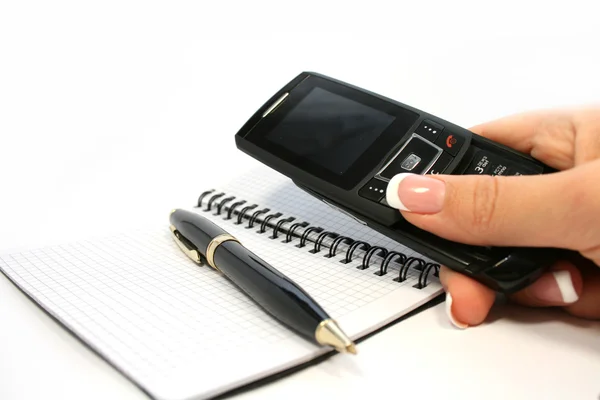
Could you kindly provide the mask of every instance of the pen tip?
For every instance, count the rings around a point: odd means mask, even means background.
[[[352,354],[356,355],[357,353],[356,347],[354,343],[350,344],[351,345],[346,346],[346,351]]]
[[[320,323],[316,330],[316,338],[317,342],[323,345],[328,345],[333,347],[340,352],[355,354],[357,353],[355,345],[341,329],[333,319],[327,319]]]

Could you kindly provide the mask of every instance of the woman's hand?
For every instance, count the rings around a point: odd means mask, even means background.
[[[580,261],[561,260],[533,284],[510,297],[514,302],[533,307],[559,307],[576,316],[593,319],[600,319],[600,107],[574,110],[550,111],[515,115],[472,128],[473,132],[528,154],[559,171],[552,174],[527,176],[429,175],[425,176],[404,174],[394,177],[388,186],[387,201],[401,211],[403,216],[412,224],[446,239],[476,245],[556,247],[578,251],[582,256]],[[440,277],[447,294],[447,309],[452,322],[459,327],[478,325],[484,321],[495,300],[494,292],[476,281],[442,266]]]

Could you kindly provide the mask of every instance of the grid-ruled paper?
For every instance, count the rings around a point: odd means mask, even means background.
[[[199,267],[188,259],[175,244],[164,221],[157,221],[157,230],[124,233],[103,239],[73,243],[0,256],[0,269],[18,285],[77,335],[156,398],[169,399],[204,398],[310,359],[323,351],[299,338],[277,323],[228,280],[207,266]],[[441,291],[436,281],[423,290],[414,289],[414,276],[402,283],[395,282],[390,275],[380,277],[373,274],[374,270],[358,270],[357,263],[342,264],[339,257],[330,259],[308,251],[311,247],[297,248],[298,238],[290,243],[282,243],[284,236],[271,240],[268,233],[258,235],[259,224],[247,229],[247,219],[242,225],[196,208],[199,213],[212,219],[235,236],[245,245],[303,287],[335,318],[349,335],[356,338],[415,308]],[[274,211],[293,214],[351,237],[358,235],[375,245],[386,245],[390,243],[319,205],[313,199],[304,199],[294,187],[288,196],[278,196],[276,203],[271,200],[278,181],[249,174],[241,185],[236,182],[226,188],[254,201],[272,206]]]

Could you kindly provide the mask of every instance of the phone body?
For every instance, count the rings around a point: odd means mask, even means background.
[[[253,114],[235,135],[236,146],[240,150],[291,179],[296,185],[317,198],[379,232],[447,267],[471,277],[493,289],[507,294],[520,290],[534,281],[558,258],[557,248],[485,247],[453,242],[420,229],[406,221],[398,210],[391,207],[385,202],[385,190],[390,179],[398,172],[410,172],[418,174],[455,174],[524,175],[551,173],[555,170],[530,157],[431,114],[364,89],[318,73],[302,72],[282,87]]]

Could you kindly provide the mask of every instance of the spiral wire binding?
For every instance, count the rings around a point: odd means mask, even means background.
[[[212,189],[204,192],[199,196],[196,207],[205,212],[209,212],[215,209],[214,215],[222,215],[225,210],[224,220],[235,218],[235,224],[240,225],[247,219],[248,223],[245,229],[252,229],[255,225],[259,225],[258,234],[265,234],[269,228],[273,232],[268,238],[273,240],[278,238],[280,233],[285,234],[285,238],[281,242],[288,243],[296,238],[300,239],[296,247],[301,248],[306,247],[311,233],[318,234],[309,253],[316,254],[322,252],[323,243],[326,238],[332,239],[329,249],[322,257],[333,258],[337,256],[338,248],[341,243],[345,243],[348,247],[339,262],[345,264],[352,263],[355,252],[360,249],[364,252],[361,263],[356,268],[362,270],[370,269],[373,257],[376,254],[381,260],[377,269],[374,274],[380,276],[387,275],[390,263],[394,262],[399,266],[399,273],[392,281],[403,282],[407,280],[407,275],[411,269],[419,272],[417,283],[412,286],[420,290],[428,285],[428,278],[430,274],[439,277],[440,265],[417,257],[410,257],[398,251],[392,251],[380,246],[373,246],[364,241],[356,240],[316,226],[312,226],[306,221],[299,222],[291,216],[282,219],[282,213],[278,212],[267,214],[272,210],[265,208],[253,211],[260,206],[256,204],[247,204],[246,200],[236,200],[236,196],[230,196],[220,199],[227,194],[222,192],[217,193]],[[212,194],[206,203],[206,207],[202,209],[203,199]],[[234,201],[227,209],[225,204]],[[289,228],[284,228],[284,224],[289,224]],[[216,206],[214,202],[221,199]],[[266,215],[261,220],[260,215]]]

